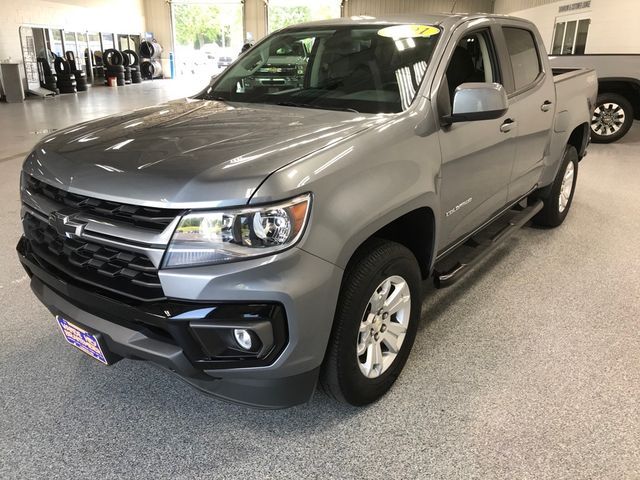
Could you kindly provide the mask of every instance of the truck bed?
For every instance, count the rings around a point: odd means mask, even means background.
[[[581,76],[590,72],[594,72],[594,68],[590,68],[571,66],[573,67],[552,67],[552,73],[555,83],[563,82],[576,77]]]
[[[590,120],[592,108],[596,99],[597,85],[597,76],[595,70],[591,68],[566,67],[564,68],[553,68],[552,72],[556,91],[556,104],[554,124],[550,140],[549,158],[550,164],[557,164],[558,159],[562,157],[566,144],[566,133],[571,133],[572,129],[584,122],[584,112],[588,112]],[[550,181],[552,177],[548,177],[544,181]],[[583,128],[588,128],[587,124],[583,124]],[[564,135],[557,135],[563,131]]]
[[[640,54],[594,54],[590,55],[575,55],[549,56],[550,63],[554,70],[558,69],[575,68],[579,67],[586,68],[591,68],[596,70],[600,79],[611,78],[631,78],[640,80]]]

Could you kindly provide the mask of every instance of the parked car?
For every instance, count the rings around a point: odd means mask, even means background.
[[[335,398],[358,406],[376,401],[393,385],[408,358],[421,320],[422,281],[431,278],[440,289],[451,284],[528,221],[551,228],[563,223],[571,206],[580,160],[586,153],[597,82],[594,70],[575,68],[553,74],[539,34],[533,23],[509,17],[459,14],[340,19],[285,28],[263,39],[196,97],[97,120],[56,132],[41,141],[25,160],[21,180],[23,235],[17,248],[36,295],[55,316],[67,341],[107,365],[124,357],[151,361],[205,392],[231,401],[268,408],[286,407],[308,401],[317,384]],[[302,86],[244,90],[243,81],[259,77],[275,46],[294,46],[303,41],[311,46]]]
[[[207,43],[209,44],[204,44],[200,47],[199,51],[207,60],[211,60],[215,61],[219,55],[221,47],[215,43]]]
[[[262,58],[263,52],[257,52],[243,63],[251,66],[253,61],[260,66],[254,73],[241,81],[245,92],[268,89],[275,91],[286,89],[303,87],[304,79],[309,54],[303,41],[296,41],[281,46],[276,44],[271,47],[266,62]]]
[[[229,66],[237,56],[237,50],[228,47],[226,48],[222,48],[218,51],[217,62],[217,66],[219,69],[223,69]]]
[[[599,85],[598,94],[591,125],[592,132],[591,137],[594,142],[601,143],[609,143],[619,140],[628,132],[635,119],[640,119],[640,55],[610,55],[593,54],[589,55],[577,55],[555,56],[550,57],[551,64],[554,68],[571,67],[581,67],[594,68],[598,75]]]

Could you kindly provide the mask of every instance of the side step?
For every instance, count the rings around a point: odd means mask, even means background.
[[[544,207],[543,201],[539,200],[537,202],[520,210],[511,210],[484,230],[473,236],[450,254],[443,259],[437,261],[434,272],[434,284],[436,288],[444,288],[452,285],[466,274],[477,264],[497,248],[501,243],[505,241],[526,224]],[[497,231],[492,232],[488,238],[477,238],[496,227],[499,227]],[[512,214],[505,223],[501,222],[510,213]],[[451,265],[453,257],[455,263]]]

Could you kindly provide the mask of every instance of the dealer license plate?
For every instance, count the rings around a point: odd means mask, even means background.
[[[65,338],[69,343],[95,359],[108,366],[109,364],[99,340],[96,336],[79,327],[71,322],[60,316],[57,316],[56,318],[63,334]]]

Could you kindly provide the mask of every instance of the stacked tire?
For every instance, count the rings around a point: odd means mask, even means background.
[[[124,52],[120,52],[123,58],[124,75],[125,83],[126,84],[131,84],[131,75],[130,58],[129,56],[124,54]]]
[[[61,94],[62,93],[77,93],[77,84],[75,76],[72,72],[71,67],[68,62],[61,57],[56,57],[54,61],[54,67],[57,77],[57,86]]]
[[[73,51],[67,51],[65,55],[71,71],[75,77],[77,91],[87,91],[87,82],[86,73],[82,70],[77,67],[77,64],[75,59],[75,55]]]
[[[118,86],[122,86],[125,85],[125,74],[124,57],[120,51],[113,49],[108,49],[103,52],[103,62],[105,69],[105,76],[107,80],[106,84],[108,85],[108,80],[110,77],[115,78]]]
[[[49,63],[46,58],[38,58],[37,60],[40,66],[41,72],[41,78],[43,78],[43,81],[41,81],[41,86],[55,93],[55,94],[59,94],[60,92],[57,86],[57,76],[51,70]]]
[[[162,77],[161,55],[162,47],[154,40],[149,41],[143,41],[140,45],[140,53],[141,57],[140,66],[140,71],[143,79],[149,79],[158,78]]]
[[[149,41],[145,41],[141,42],[140,47],[140,51],[141,57],[149,59],[159,59],[162,52],[162,46],[154,40]]]
[[[131,50],[123,50],[122,53],[125,59],[125,63],[128,62],[128,67],[130,71],[129,75],[131,83],[138,84],[142,82],[142,75],[140,69],[140,59],[138,55],[135,51]],[[125,81],[126,79],[126,70],[125,72]]]
[[[160,61],[156,59],[143,59],[140,65],[141,72],[142,78],[149,80],[152,79],[157,78],[162,76],[162,69]]]

